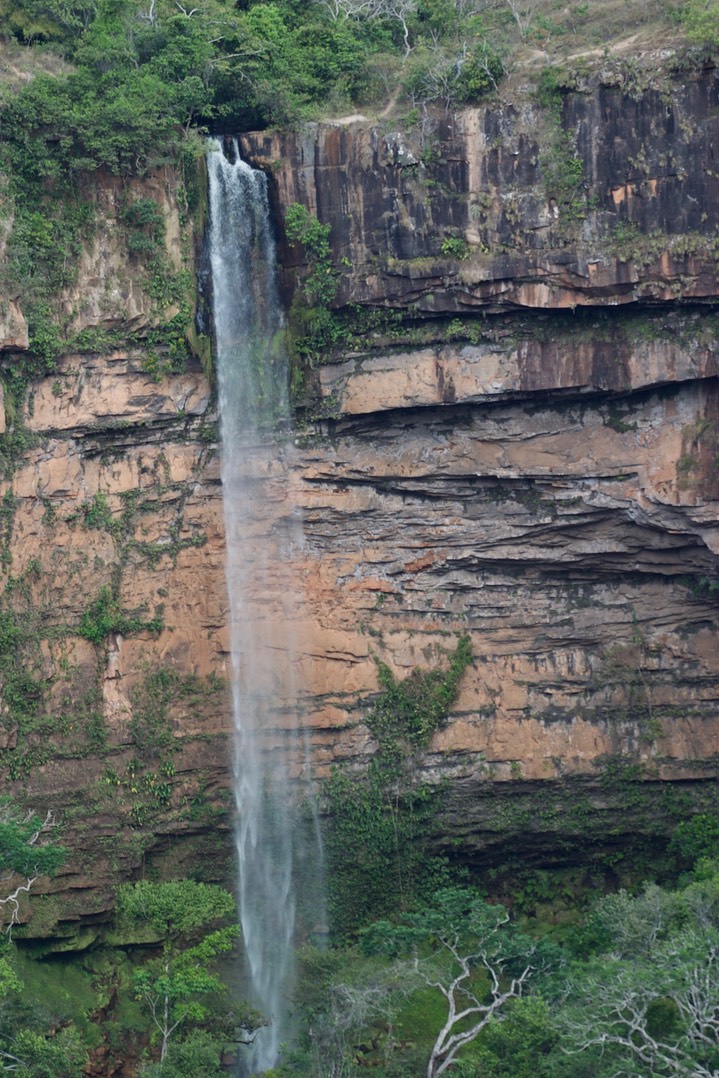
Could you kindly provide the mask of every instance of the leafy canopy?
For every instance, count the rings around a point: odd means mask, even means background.
[[[481,18],[443,0],[380,0],[299,4],[296,0],[235,3],[231,0],[198,0],[189,5],[179,0],[0,0],[0,17],[5,33],[28,45],[37,43],[61,53],[72,66],[54,74],[44,71],[0,99],[5,161],[27,181],[67,179],[82,171],[103,168],[117,174],[142,173],[181,155],[193,128],[213,123],[227,130],[292,124],[310,117],[329,102],[341,108],[387,98],[400,80],[413,100],[441,100],[453,104],[476,100],[494,87],[504,68],[498,53],[489,43]]]
[[[160,1042],[160,1064],[164,1066],[171,1051],[175,1052],[175,1074],[181,1066],[183,1055],[194,1067],[198,1056],[205,1060],[213,1053],[207,1042],[194,1042],[195,1051],[177,1051],[177,1034],[201,1025],[207,1027],[232,1025],[243,1030],[252,1030],[261,1024],[261,1018],[246,1007],[241,1016],[230,1016],[226,1001],[227,988],[213,968],[214,959],[232,949],[240,932],[239,924],[231,923],[207,932],[203,930],[236,914],[235,898],[220,886],[186,880],[156,884],[146,881],[120,887],[118,897],[118,911],[133,924],[149,924],[163,941],[161,954],[144,963],[132,973],[135,998],[146,1008],[155,1038]],[[220,1061],[216,1043],[215,1064]]]
[[[188,880],[160,883],[154,883],[146,880],[120,886],[118,893],[118,911],[134,923],[149,922],[162,938],[171,944],[214,921],[233,916],[237,913],[235,899],[228,891],[218,886]]]
[[[20,811],[9,798],[0,799],[0,871],[6,875],[14,874],[23,876],[44,875],[53,875],[66,859],[66,851],[63,846],[47,840],[47,831],[43,834],[47,822],[34,813]]]

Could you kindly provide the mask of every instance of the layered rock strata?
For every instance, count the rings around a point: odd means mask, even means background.
[[[554,92],[549,110],[527,94],[402,133],[390,125],[321,125],[296,136],[244,135],[244,154],[268,171],[277,212],[284,295],[301,303],[302,253],[282,240],[280,211],[299,201],[329,225],[340,286],[333,307],[345,336],[303,375],[301,428],[246,454],[258,494],[247,514],[248,539],[270,550],[275,571],[247,601],[272,662],[293,662],[299,701],[276,697],[271,663],[258,672],[256,690],[267,695],[267,751],[287,736],[290,710],[298,705],[319,776],[336,763],[360,767],[374,749],[363,708],[378,687],[375,656],[401,674],[442,661],[459,633],[470,633],[475,655],[454,713],[419,764],[424,779],[449,781],[436,844],[483,867],[518,855],[541,864],[613,857],[633,838],[659,842],[683,813],[715,804],[719,685],[716,610],[718,528],[717,237],[719,116],[714,69],[641,83],[620,72]],[[67,352],[54,374],[31,385],[24,402],[24,443],[12,415],[0,533],[4,574],[3,765],[17,796],[33,806],[62,808],[70,861],[36,909],[27,931],[69,948],[93,941],[111,905],[113,885],[150,864],[161,872],[203,869],[217,879],[230,874],[226,599],[216,433],[210,387],[197,362],[176,373],[150,336],[161,319],[120,241],[113,180],[96,194],[102,222],[65,304],[69,338],[93,327],[114,332],[113,345]],[[167,220],[168,258],[193,266],[180,223],[176,177],[163,176],[146,188]],[[10,298],[5,369],[24,355],[22,302]],[[301,520],[304,538],[282,547],[277,522]]]
[[[280,208],[299,201],[327,223],[342,276],[336,306],[346,319],[346,344],[314,359],[321,364],[307,376],[306,415],[326,416],[286,457],[292,498],[301,503],[307,544],[301,567],[310,616],[298,636],[313,643],[303,659],[308,712],[320,767],[373,751],[357,700],[376,687],[373,654],[400,673],[440,660],[456,633],[470,632],[476,657],[451,722],[435,736],[422,768],[426,776],[452,778],[439,843],[483,865],[513,856],[566,863],[667,831],[694,805],[715,806],[717,747],[717,355],[718,74],[711,68],[652,86],[616,72],[557,96],[548,114],[528,93],[512,103],[440,118],[414,136],[370,124],[322,125],[306,137],[246,135],[248,159],[268,170]],[[287,274],[298,273],[300,251],[286,249]],[[628,791],[642,779],[643,806]]]

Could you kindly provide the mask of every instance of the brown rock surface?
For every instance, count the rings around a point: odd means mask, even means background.
[[[27,323],[16,298],[5,297],[1,300],[0,313],[0,351],[8,351],[12,352],[21,351],[28,348],[28,330]]]
[[[244,540],[268,553],[271,572],[248,595],[246,610],[271,661],[257,669],[255,688],[267,695],[267,751],[286,741],[292,700],[273,670],[289,665],[318,775],[337,762],[359,767],[374,748],[362,707],[378,689],[375,656],[401,675],[442,660],[460,632],[471,635],[475,656],[451,719],[435,736],[421,765],[424,778],[450,781],[437,841],[484,865],[516,853],[541,863],[605,854],[635,837],[657,838],[681,812],[715,803],[719,725],[719,652],[716,619],[719,537],[716,225],[719,191],[711,162],[718,134],[716,72],[707,68],[663,95],[604,83],[563,97],[563,117],[583,164],[585,185],[556,197],[548,191],[553,136],[530,97],[438,119],[430,141],[364,123],[313,127],[302,135],[244,135],[245,150],[272,170],[276,207],[300,200],[331,224],[334,255],[348,258],[335,308],[367,324],[307,377],[303,428],[290,438],[246,453],[258,498],[247,509]],[[230,715],[226,687],[228,635],[216,428],[210,389],[196,365],[174,374],[142,342],[157,315],[117,237],[118,186],[110,178],[95,194],[105,222],[82,259],[78,283],[64,299],[73,331],[100,326],[131,338],[90,353],[74,351],[26,394],[24,453],[9,460],[0,494],[1,605],[30,684],[0,646],[2,684],[25,686],[0,723],[0,759],[9,788],[27,804],[61,809],[72,860],[35,905],[29,933],[90,941],[109,912],[115,883],[150,865],[159,872],[203,871],[216,879],[229,872]],[[183,246],[172,176],[139,185],[164,206],[170,258]],[[280,245],[285,295],[295,286],[299,254]],[[446,238],[467,242],[467,259],[441,253]],[[302,522],[302,535],[286,543],[285,519]],[[374,310],[399,312],[399,320],[371,321]]]
[[[301,135],[248,134],[241,139],[247,157],[268,170],[279,206],[301,202],[331,226],[336,257],[344,259],[341,299],[374,307],[393,307],[425,315],[519,308],[564,309],[717,296],[716,206],[719,202],[719,181],[714,158],[719,131],[719,78],[714,67],[682,75],[659,89],[642,89],[612,74],[577,92],[560,94],[561,127],[538,105],[531,87],[513,101],[441,116],[407,134],[369,123],[321,124]],[[466,241],[466,258],[460,261],[447,256],[446,239]]]

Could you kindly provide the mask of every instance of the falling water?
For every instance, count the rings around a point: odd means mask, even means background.
[[[299,524],[282,509],[282,472],[279,443],[272,432],[288,426],[287,367],[283,346],[283,323],[275,279],[275,256],[265,176],[242,161],[235,140],[225,153],[215,142],[208,152],[210,215],[210,248],[221,426],[223,502],[227,543],[227,577],[231,625],[232,686],[235,733],[234,783],[238,818],[236,837],[239,871],[239,903],[250,999],[270,1021],[250,1050],[249,1073],[262,1072],[277,1063],[280,1044],[288,1040],[290,999],[293,984],[298,892],[308,888],[302,877],[318,873],[319,845],[308,853],[298,811],[288,795],[289,780],[300,774],[307,755],[293,715],[297,691],[292,678],[293,642],[289,630],[297,600],[286,567],[302,540]]]

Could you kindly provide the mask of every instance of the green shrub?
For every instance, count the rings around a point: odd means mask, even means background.
[[[152,619],[146,621],[139,617],[130,615],[121,608],[118,598],[110,587],[105,585],[100,590],[96,599],[90,603],[83,613],[78,630],[79,635],[97,645],[101,645],[112,632],[125,635],[140,631],[161,632],[164,627],[164,620],[160,609]]]
[[[460,260],[467,258],[469,253],[469,247],[467,243],[463,238],[457,237],[447,237],[442,241],[441,248],[441,253],[446,256]]]
[[[698,814],[690,819],[682,822],[678,825],[671,838],[670,849],[683,859],[693,864],[701,859],[715,857],[719,854],[719,816],[705,814]]]
[[[680,17],[688,38],[692,43],[702,46],[709,46],[715,49],[719,48],[719,6],[715,0],[685,0],[680,12]]]

